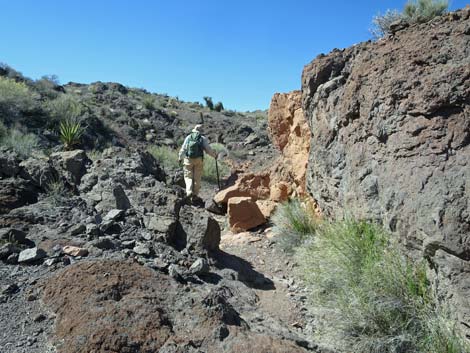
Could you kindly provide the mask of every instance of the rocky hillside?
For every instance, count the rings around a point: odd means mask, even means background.
[[[443,297],[451,303],[462,327],[470,336],[470,239],[470,8],[434,19],[426,24],[397,27],[392,35],[377,42],[367,42],[342,50],[335,50],[327,55],[321,55],[305,67],[302,76],[302,105],[312,131],[311,146],[307,176],[307,187],[325,215],[335,218],[347,216],[376,220],[399,236],[412,256],[426,258],[430,266],[430,274]]]
[[[59,130],[59,122],[73,113],[77,116],[85,130],[78,147],[99,152],[108,147],[140,148],[145,149],[153,145],[177,148],[195,124],[204,123],[205,133],[211,141],[222,144],[228,149],[231,159],[238,161],[253,160],[256,164],[274,153],[267,135],[267,113],[263,111],[241,113],[229,110],[211,110],[197,102],[184,102],[175,97],[151,93],[143,89],[130,88],[117,83],[96,82],[91,84],[69,83],[61,86],[55,79],[45,78],[34,81],[27,78],[4,64],[0,69],[0,123],[8,128],[16,128],[24,133],[29,132],[39,137],[38,145],[40,149],[56,151],[61,149]]]
[[[54,153],[45,159],[31,158],[23,160],[12,151],[0,151],[1,188],[0,247],[0,338],[2,353],[17,352],[163,352],[325,352],[278,318],[257,311],[258,297],[254,290],[273,290],[273,282],[255,270],[243,259],[220,250],[221,231],[218,223],[206,210],[185,204],[182,188],[172,182],[150,153],[129,151],[116,147],[106,150],[99,159],[92,162],[82,150]]]

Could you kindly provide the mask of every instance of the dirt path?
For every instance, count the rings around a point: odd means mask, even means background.
[[[254,288],[259,300],[257,309],[283,322],[307,340],[313,333],[313,318],[309,315],[306,307],[307,293],[294,275],[296,268],[294,261],[279,249],[274,240],[270,228],[253,232],[234,234],[227,229],[223,228],[220,248],[225,252],[236,256],[246,261],[252,266],[253,270],[259,273],[272,282],[273,285],[265,288]],[[226,225],[225,216],[216,217],[221,225]]]

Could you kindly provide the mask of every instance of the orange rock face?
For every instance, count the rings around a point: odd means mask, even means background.
[[[255,201],[253,201],[251,197],[233,197],[228,200],[228,219],[230,227],[232,232],[236,233],[248,230],[263,224],[266,222],[266,219]]]
[[[269,218],[275,207],[275,203],[286,201],[291,196],[297,196],[302,197],[306,196],[305,181],[310,145],[310,129],[304,115],[301,105],[301,91],[295,91],[284,94],[277,93],[272,97],[268,118],[269,132],[272,142],[280,151],[281,155],[270,170],[261,174],[245,174],[238,178],[234,185],[220,192],[215,196],[214,201],[219,204],[228,204],[233,197],[251,197],[254,201],[263,200],[269,201],[271,203],[258,203],[265,217]]]
[[[293,91],[293,92],[281,94],[277,93],[273,96],[268,115],[269,133],[274,144],[281,152],[281,156],[278,161],[277,165],[271,172],[271,185],[275,185],[282,181],[290,187],[288,191],[289,195],[293,193],[298,196],[305,196],[305,178],[307,167],[310,144],[310,138],[311,132],[301,106],[301,91]],[[273,196],[278,197],[277,190]]]

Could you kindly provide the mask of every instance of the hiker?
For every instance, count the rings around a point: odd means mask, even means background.
[[[179,153],[179,163],[183,161],[184,173],[184,177],[186,188],[186,192],[187,196],[193,199],[203,201],[198,197],[201,185],[201,180],[203,169],[203,164],[204,152],[210,155],[217,160],[217,152],[213,150],[210,146],[207,138],[202,135],[202,125],[197,124],[188,136],[186,137]]]

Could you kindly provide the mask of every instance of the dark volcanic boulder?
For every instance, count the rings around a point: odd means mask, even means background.
[[[87,173],[86,166],[91,162],[83,150],[73,150],[75,151],[57,152],[52,154],[50,158],[53,166],[58,170],[64,172],[66,178],[69,183],[73,185],[79,185],[82,177]]]
[[[17,154],[11,151],[9,151],[4,148],[0,149],[0,178],[14,177],[18,174],[20,170],[19,163],[20,163],[19,158]]]
[[[390,231],[399,234],[410,249],[423,251],[438,269],[436,276],[442,276],[442,286],[456,302],[461,322],[470,327],[470,286],[456,285],[455,274],[470,272],[470,63],[470,38],[468,34],[470,10],[466,9],[434,20],[432,24],[417,25],[398,32],[391,39],[360,44],[344,50],[336,50],[326,56],[320,56],[304,68],[302,80],[303,107],[310,124],[312,136],[307,179],[308,189],[326,215],[339,218],[344,214],[381,221]]]
[[[186,353],[205,352],[209,353],[240,352],[302,353],[308,351],[299,346],[294,339],[288,339],[277,332],[260,332],[258,328],[252,329],[241,317],[239,313],[229,301],[237,300],[234,294],[237,289],[222,287],[208,291],[196,288],[183,286],[166,274],[127,261],[87,261],[69,267],[44,282],[43,300],[57,315],[54,342],[59,353],[112,352],[139,352],[144,353],[163,352]],[[244,303],[251,312],[255,309],[248,303]],[[243,290],[250,292],[249,287]]]
[[[184,248],[197,253],[203,253],[207,251],[214,251],[219,249],[219,247],[221,236],[221,231],[218,222],[209,215],[209,213],[203,210],[189,206],[183,206],[180,211],[179,216],[179,225],[176,232],[175,246]]]
[[[25,205],[30,204],[37,202],[38,193],[35,187],[29,182],[22,179],[16,179],[10,178],[8,179],[0,179],[0,214],[7,213],[11,210]]]

